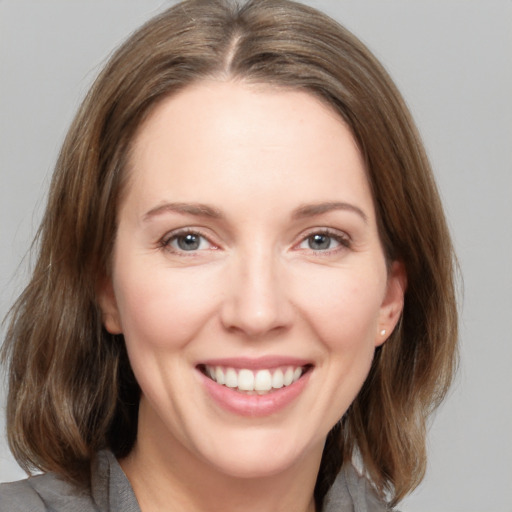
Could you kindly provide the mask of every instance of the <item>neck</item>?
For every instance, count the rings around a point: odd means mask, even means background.
[[[168,511],[171,505],[174,512],[231,512],[243,510],[247,512],[315,512],[313,493],[321,457],[323,446],[318,447],[293,466],[273,475],[250,478],[233,476],[220,471],[209,463],[194,456],[178,441],[169,440],[168,433],[164,438],[152,422],[152,432],[144,432],[144,422],[139,420],[138,440],[129,456],[121,461],[121,465],[133,488],[142,512],[155,512]]]

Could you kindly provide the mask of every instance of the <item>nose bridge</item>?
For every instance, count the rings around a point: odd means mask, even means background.
[[[259,336],[271,331],[287,326],[291,317],[290,305],[283,287],[283,277],[280,271],[280,259],[271,248],[261,245],[256,245],[248,250],[239,252],[231,268],[231,281],[230,292],[224,305],[223,320],[226,327],[241,331],[250,336]]]

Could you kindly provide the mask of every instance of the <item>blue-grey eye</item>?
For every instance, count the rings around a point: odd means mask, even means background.
[[[317,251],[326,250],[330,249],[333,241],[332,237],[326,234],[315,234],[307,238],[308,246],[311,249]]]
[[[320,232],[313,233],[303,239],[298,248],[319,252],[333,250],[337,249],[341,246],[349,246],[348,240],[345,240],[342,234],[333,233],[320,231]]]
[[[177,238],[177,243],[179,248],[185,251],[190,251],[199,249],[200,243],[200,236],[193,234],[186,234],[188,235],[181,236]]]
[[[200,250],[205,248],[205,245],[209,245],[207,241],[203,236],[195,233],[184,233],[186,234],[177,235],[170,240],[170,245],[176,249],[187,252]]]

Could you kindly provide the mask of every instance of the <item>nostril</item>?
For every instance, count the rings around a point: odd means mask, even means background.
[[[239,307],[228,313],[224,312],[222,319],[223,326],[228,332],[236,334],[243,334],[251,338],[257,338],[271,334],[274,335],[287,329],[290,324],[290,315],[281,313],[278,307],[270,311],[258,311],[246,309]]]

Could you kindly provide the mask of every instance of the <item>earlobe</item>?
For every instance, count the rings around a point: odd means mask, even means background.
[[[101,284],[99,285],[97,295],[99,304],[102,314],[102,321],[105,328],[111,334],[122,334],[122,328],[118,309],[112,282],[110,278],[105,278]]]
[[[404,303],[404,297],[407,286],[407,278],[405,268],[402,262],[396,261],[392,263],[389,272],[385,296],[381,306],[380,316],[375,346],[378,346],[384,343],[394,330],[402,314]]]

